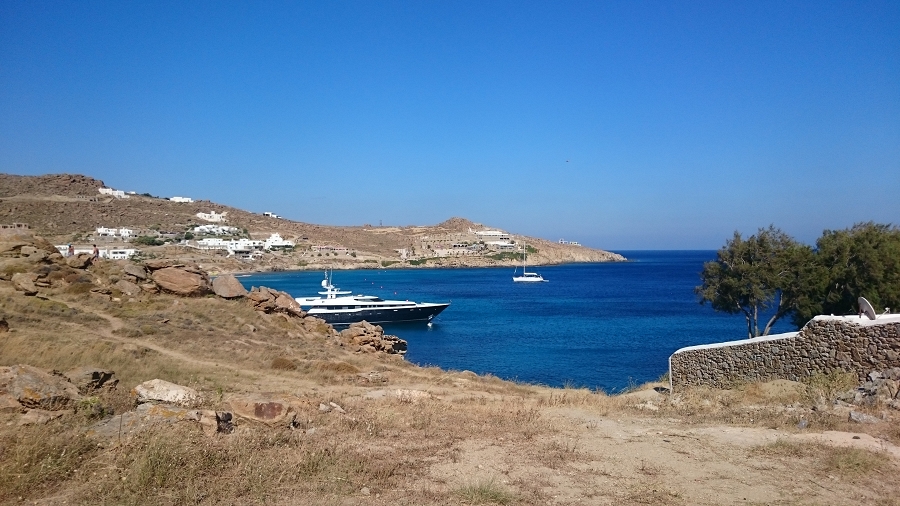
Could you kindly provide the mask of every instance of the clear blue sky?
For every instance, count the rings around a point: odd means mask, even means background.
[[[325,224],[433,224],[455,215],[546,239],[564,238],[607,249],[710,249],[720,247],[735,229],[748,234],[771,223],[810,243],[825,229],[845,228],[859,221],[900,222],[900,2],[622,1],[613,2],[433,1],[387,2],[49,2],[4,0],[0,5],[0,172],[20,174],[85,173],[118,189],[208,199],[255,211],[272,211],[292,219]]]

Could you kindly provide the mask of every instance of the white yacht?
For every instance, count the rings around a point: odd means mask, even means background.
[[[449,303],[418,303],[406,300],[385,300],[377,296],[361,295],[352,295],[351,291],[341,290],[332,284],[331,277],[327,271],[321,285],[324,291],[318,292],[320,296],[294,299],[311,315],[320,318],[331,324],[349,324],[365,320],[370,323],[385,323],[419,321],[430,321],[450,305]]]
[[[548,281],[539,274],[535,272],[528,272],[526,268],[527,245],[523,244],[523,272],[521,276],[516,276],[514,272],[513,281],[516,282],[544,282]]]

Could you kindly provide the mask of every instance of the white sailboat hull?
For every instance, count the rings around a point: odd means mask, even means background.
[[[525,273],[521,276],[514,276],[513,279],[514,282],[547,282],[540,274],[536,273]]]

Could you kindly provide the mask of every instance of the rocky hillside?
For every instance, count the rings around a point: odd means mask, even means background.
[[[287,238],[310,244],[339,245],[361,253],[387,259],[397,258],[397,249],[415,247],[421,236],[458,233],[481,226],[463,218],[452,218],[434,226],[382,227],[362,226],[354,227],[326,226],[269,217],[208,201],[179,203],[160,198],[136,195],[121,199],[99,194],[97,189],[106,185],[102,181],[81,175],[61,174],[38,176],[23,176],[0,174],[0,224],[16,222],[29,224],[34,232],[53,240],[66,241],[76,234],[86,234],[100,227],[125,227],[138,230],[152,228],[165,231],[182,232],[196,225],[207,223],[195,217],[198,212],[228,213],[228,225],[246,229],[254,237],[265,237],[276,232]],[[623,257],[609,252],[578,246],[560,245],[554,242],[518,236],[539,251],[529,259],[536,264],[576,262],[623,261]],[[444,265],[493,265],[499,262],[479,259],[448,259]]]

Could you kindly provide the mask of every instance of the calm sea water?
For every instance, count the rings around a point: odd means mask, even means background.
[[[550,282],[531,284],[512,283],[513,268],[376,270],[336,271],[333,278],[335,286],[358,293],[423,302],[453,302],[429,327],[426,323],[385,325],[385,331],[409,341],[408,362],[491,374],[502,378],[556,386],[569,385],[616,392],[632,384],[658,379],[667,369],[667,361],[672,352],[683,346],[746,338],[746,324],[742,316],[723,315],[699,304],[692,290],[698,284],[703,262],[715,258],[715,251],[620,251],[631,261],[626,263],[578,264],[534,268]],[[295,296],[316,296],[323,276],[323,272],[262,273],[238,279],[247,287],[263,285],[288,292]],[[773,332],[793,331],[789,323],[780,323]]]

